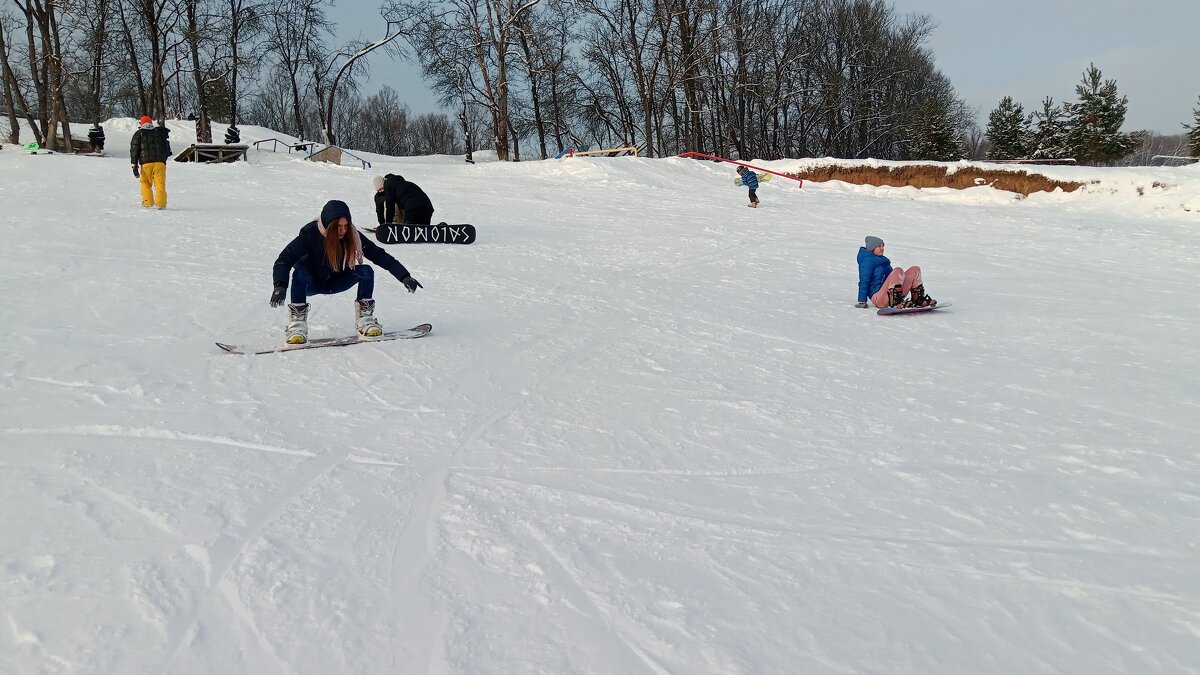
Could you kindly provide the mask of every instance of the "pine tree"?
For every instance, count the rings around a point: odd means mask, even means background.
[[[1013,101],[1012,97],[1006,96],[1001,101],[998,107],[990,113],[986,133],[989,143],[988,158],[993,159],[1018,159],[1028,157],[1031,146],[1029,124],[1025,116],[1022,105]]]
[[[1187,141],[1189,150],[1192,157],[1200,157],[1200,107],[1194,108],[1194,125],[1182,125],[1189,130],[1187,136]],[[1200,105],[1200,98],[1198,98],[1198,106]]]
[[[1069,105],[1068,139],[1075,157],[1082,164],[1111,164],[1130,154],[1137,148],[1138,140],[1134,134],[1126,134],[1119,132],[1123,125],[1128,103],[1127,97],[1118,97],[1115,80],[1101,81],[1101,71],[1091,63],[1076,91],[1080,102]]]
[[[1063,107],[1055,105],[1052,97],[1046,97],[1043,101],[1043,111],[1032,114],[1037,123],[1032,132],[1031,157],[1035,159],[1065,159],[1073,156],[1069,146],[1068,131],[1065,117],[1066,113]]]
[[[909,159],[916,160],[951,161],[962,159],[963,147],[947,106],[934,97],[929,97],[920,105],[914,116],[909,130],[908,153]]]
[[[205,82],[205,87],[209,114],[212,119],[221,122],[230,122],[232,114],[232,92],[229,86],[229,82],[223,77],[216,73],[210,73]]]

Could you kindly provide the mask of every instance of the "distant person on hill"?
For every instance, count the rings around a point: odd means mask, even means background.
[[[906,269],[898,267],[893,268],[888,258],[884,256],[885,245],[883,240],[874,236],[866,236],[865,245],[858,250],[857,259],[859,273],[858,300],[856,307],[868,308],[868,299],[878,308],[899,307],[927,307],[936,305],[937,301],[925,294],[920,267],[912,266]]]
[[[286,342],[290,344],[303,344],[307,342],[308,295],[337,294],[357,286],[355,328],[364,337],[378,337],[384,330],[373,314],[375,303],[373,298],[374,272],[372,267],[363,263],[364,257],[392,274],[412,293],[423,286],[411,276],[405,266],[367,238],[361,237],[353,224],[349,208],[343,201],[331,200],[325,204],[318,218],[302,227],[298,235],[282,250],[273,266],[273,290],[269,304],[274,308],[282,305],[288,289],[288,276],[291,271],[291,287],[288,323],[285,330]]]
[[[239,144],[241,141],[239,128],[235,125],[230,125],[227,130],[224,139],[226,145]]]
[[[388,174],[384,177],[377,176],[372,180],[376,190],[375,197],[377,220],[380,225],[387,223],[416,224],[430,224],[434,209],[430,200],[420,187],[398,175]]]
[[[737,172],[741,179],[742,184],[748,188],[748,194],[750,202],[748,207],[757,208],[759,201],[756,191],[759,186],[759,181],[756,173],[743,166],[739,166]]]
[[[149,116],[142,116],[139,121],[139,127],[132,136],[130,148],[133,176],[140,178],[142,201],[142,206],[147,208],[153,205],[160,209],[166,209],[167,195],[165,184],[166,174],[166,161],[172,153],[168,138],[169,131],[164,127],[155,125]]]
[[[103,129],[97,121],[89,130],[88,137],[92,152],[97,153],[102,153],[104,148],[105,140],[105,134]]]

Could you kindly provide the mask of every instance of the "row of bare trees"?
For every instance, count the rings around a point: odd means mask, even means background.
[[[551,156],[563,148],[637,146],[645,156],[663,156],[689,150],[749,157],[820,156],[947,159],[960,156],[974,122],[923,45],[933,25],[928,16],[899,14],[882,0],[383,0],[376,38],[333,47],[332,0],[11,0],[18,10],[0,9],[0,44],[6,110],[27,120],[39,142],[53,142],[57,129],[68,135],[67,119],[96,120],[115,115],[197,115],[198,140],[210,141],[210,120],[262,124],[293,135],[379,152],[459,151],[457,136],[469,153],[480,144],[504,160]],[[361,90],[370,80],[366,56],[376,50],[418,62],[428,84],[458,119],[457,125],[441,115],[413,117],[394,91],[383,88],[364,98]]]
[[[365,104],[357,95],[366,72],[364,57],[378,49],[390,49],[394,57],[401,56],[402,38],[412,23],[379,21],[379,38],[332,47],[335,26],[328,16],[334,0],[14,0],[0,7],[0,60],[4,101],[13,142],[22,117],[39,144],[53,146],[71,133],[67,121],[98,121],[112,116],[197,117],[197,140],[211,142],[211,119],[231,124],[256,121],[256,114],[273,111],[275,99],[281,99],[287,111],[275,128],[305,139],[322,134],[327,142],[336,143],[339,124],[348,129],[356,123],[351,113]]]
[[[544,157],[570,145],[638,146],[645,155],[658,156],[693,150],[761,157],[824,155],[902,159],[935,152],[959,156],[973,118],[922,45],[933,26],[928,16],[898,14],[885,0],[454,0],[432,3],[415,0],[392,0],[385,10],[389,16],[419,17],[420,29],[406,36],[426,78],[448,108],[461,110],[460,120],[479,109],[487,119],[491,143],[500,159],[520,159],[523,154]]]
[[[215,99],[221,102],[226,120],[236,120],[240,75],[262,54],[246,44],[261,31],[267,6],[259,0],[13,0],[17,12],[6,6],[0,9],[0,61],[5,75],[4,104],[10,115],[10,135],[16,135],[15,116],[23,116],[39,144],[55,145],[58,134],[69,137],[68,119],[97,121],[118,114],[164,118],[171,112],[190,111],[199,116],[198,131],[208,140],[208,124]],[[26,39],[18,42],[12,38],[23,33]]]

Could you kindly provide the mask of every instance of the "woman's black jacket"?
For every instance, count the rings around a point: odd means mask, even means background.
[[[290,270],[298,265],[303,265],[308,268],[314,279],[321,282],[326,282],[336,274],[327,261],[324,248],[324,239],[315,220],[303,226],[297,237],[284,248],[273,265],[273,285],[287,287]],[[365,237],[359,236],[364,257],[390,273],[398,280],[404,279],[409,273],[405,266],[377,245]]]

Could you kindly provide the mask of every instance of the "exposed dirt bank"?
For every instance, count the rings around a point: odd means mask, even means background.
[[[987,185],[997,189],[1014,192],[1027,196],[1032,193],[1042,191],[1050,192],[1057,188],[1067,192],[1072,192],[1082,187],[1084,183],[1054,180],[1035,173],[1027,173],[1022,169],[1004,170],[994,170],[969,167],[961,167],[950,173],[947,167],[934,165],[882,166],[845,166],[832,164],[787,173],[807,181],[820,182],[834,180],[860,185],[891,186],[895,187],[910,186],[920,188],[947,187],[959,189]]]

